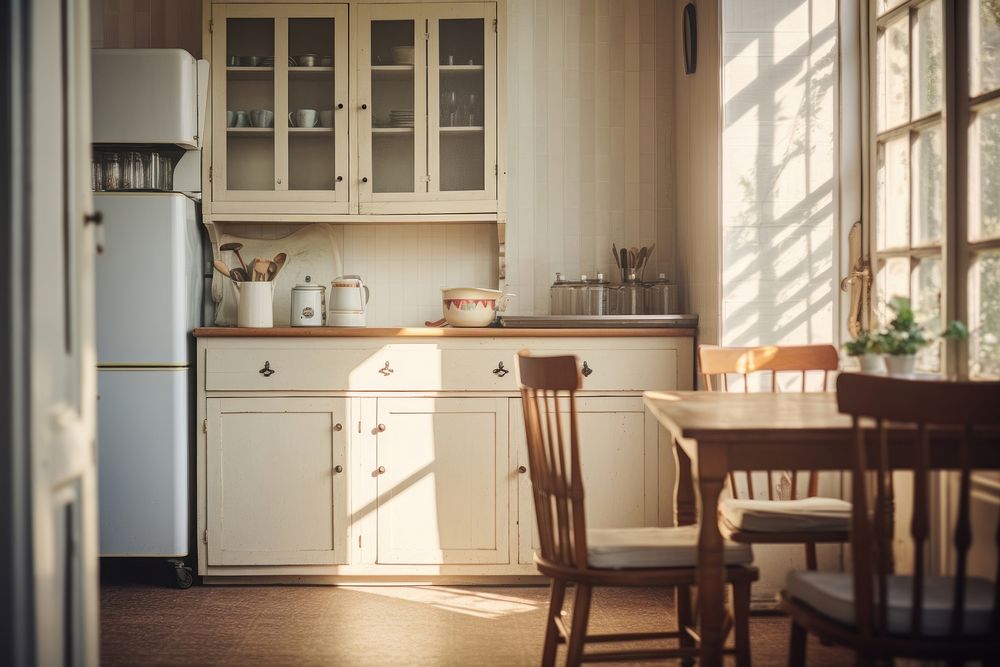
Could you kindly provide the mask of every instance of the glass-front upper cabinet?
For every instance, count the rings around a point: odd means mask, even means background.
[[[214,5],[212,23],[213,45],[213,156],[211,177],[214,209],[221,211],[290,211],[291,202],[302,202],[315,211],[318,204],[331,213],[349,212],[348,11],[346,5],[221,5]]]
[[[359,161],[358,187],[361,213],[425,212],[432,213],[495,211],[497,194],[496,7],[494,3],[363,5],[359,7],[358,95]]]

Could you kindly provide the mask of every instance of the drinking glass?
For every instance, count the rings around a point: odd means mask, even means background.
[[[103,154],[102,170],[104,182],[104,190],[113,191],[122,189],[122,168],[120,154],[113,152]]]
[[[125,164],[123,172],[123,189],[136,190],[146,188],[145,168],[143,154],[137,151],[130,151],[126,153]]]
[[[103,155],[96,155],[92,158],[91,181],[91,187],[93,192],[101,191],[104,189],[103,166]]]

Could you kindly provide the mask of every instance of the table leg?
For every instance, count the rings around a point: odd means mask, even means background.
[[[697,521],[697,500],[695,494],[691,459],[676,440],[674,440],[674,451],[676,476],[675,497],[675,525],[679,526],[694,525]]]
[[[723,539],[718,527],[717,512],[718,500],[724,485],[724,475],[708,476],[702,468],[698,480],[702,512],[699,537],[698,574],[700,609],[701,657],[700,664],[704,667],[722,667],[722,651],[725,639],[724,628],[726,593],[725,589]],[[699,450],[699,457],[703,456],[703,452]]]

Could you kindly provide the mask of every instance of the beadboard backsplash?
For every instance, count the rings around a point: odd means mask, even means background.
[[[462,286],[495,288],[499,283],[496,256],[497,236],[495,224],[468,224],[374,225],[331,225],[341,251],[344,273],[360,275],[371,292],[367,322],[368,326],[423,326],[424,321],[442,318],[441,288]],[[299,229],[301,224],[227,224],[224,231],[238,236],[277,240]],[[280,242],[275,242],[275,251],[281,251]]]

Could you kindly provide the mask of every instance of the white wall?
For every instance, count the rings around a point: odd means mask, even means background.
[[[548,288],[557,270],[569,275],[613,273],[612,243],[641,246],[657,243],[654,260],[645,273],[648,279],[660,271],[674,276],[673,80],[673,35],[674,3],[643,0],[510,0],[507,16],[509,76],[508,112],[509,220],[507,235],[507,285],[518,297],[512,304],[514,312],[545,314],[549,309]]]
[[[723,0],[722,79],[723,126],[722,143],[722,343],[728,345],[828,342],[835,340],[836,260],[838,196],[837,137],[837,3],[826,0],[769,0],[750,3],[739,0]]]

